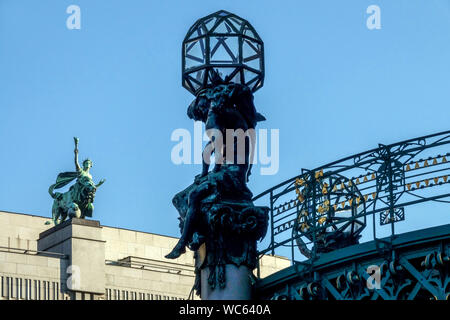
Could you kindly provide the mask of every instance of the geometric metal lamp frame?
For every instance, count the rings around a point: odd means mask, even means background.
[[[221,10],[198,20],[188,31],[182,45],[182,86],[195,95],[202,89],[211,84],[211,77],[213,70],[217,71],[223,80],[248,86],[254,93],[264,85],[264,43],[249,22],[227,11]]]

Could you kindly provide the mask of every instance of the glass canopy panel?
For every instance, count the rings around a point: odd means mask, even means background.
[[[230,17],[229,16],[228,21],[234,25],[236,29],[240,32],[241,29],[243,24],[243,20],[235,17]]]
[[[262,68],[261,63],[261,45],[253,41],[247,40],[249,39],[244,39],[243,44],[243,63],[248,66],[259,71],[261,71]]]
[[[209,18],[203,21],[205,27],[207,31],[209,31],[213,28],[216,23],[218,19],[217,17],[213,17]]]
[[[203,24],[204,23],[199,23],[193,27],[193,30],[190,36],[189,35],[189,39],[192,39],[201,36],[205,35],[207,30]]]
[[[201,86],[202,88],[202,83],[194,78],[193,76],[196,76],[193,74],[189,74],[188,76],[189,82],[190,82],[192,86],[195,91],[199,89]]]
[[[189,80],[187,79],[185,79],[184,82],[184,87],[188,89],[189,91],[193,92],[195,91],[192,86]]]
[[[232,24],[225,19],[223,20],[222,20],[212,32],[215,34],[219,33],[222,34],[236,34],[236,32],[233,28]]]
[[[218,14],[220,16],[225,16],[229,15],[229,13],[224,11],[219,11]]]
[[[239,43],[237,37],[225,37],[219,36],[221,37],[210,37],[210,48],[211,48],[210,52],[211,56],[210,57],[210,61],[212,64],[217,63],[217,64],[222,63],[239,63]]]
[[[254,39],[259,39],[259,37],[255,35],[255,34],[252,30],[248,24],[247,23],[244,27],[243,32],[243,34]]]
[[[205,38],[201,38],[199,39],[185,43],[185,70],[205,64],[206,62],[205,57],[206,59],[205,52]]]
[[[213,64],[235,64],[239,62],[239,50],[238,37],[234,36],[229,37],[222,36],[210,37],[210,62]]]
[[[260,74],[256,73],[246,69],[244,69],[244,80],[246,85],[249,85],[253,83],[259,79]]]
[[[233,67],[227,68],[229,67],[223,67],[217,69],[222,79],[225,80],[225,78],[233,74],[232,78],[228,80],[231,82],[238,83],[240,83],[240,74],[238,69]]]
[[[261,46],[257,42],[249,40],[250,39],[243,39],[243,58],[244,60],[254,56],[256,55],[260,55],[261,53]]]
[[[202,84],[204,79],[205,69],[200,69],[202,70],[195,71],[189,74],[189,76],[197,81]]]
[[[244,64],[249,67],[255,69],[259,71],[261,71],[261,62],[259,58],[259,56],[255,56],[245,60],[244,58]]]

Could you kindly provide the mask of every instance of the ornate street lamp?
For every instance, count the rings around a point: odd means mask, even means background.
[[[268,225],[268,207],[255,206],[252,200],[253,196],[246,184],[251,173],[253,155],[251,151],[255,149],[255,128],[258,122],[266,119],[256,111],[253,100],[253,93],[263,86],[264,73],[263,42],[254,29],[246,20],[225,11],[218,11],[199,20],[190,28],[183,42],[182,61],[182,72],[183,86],[196,96],[187,109],[188,118],[205,123],[206,133],[210,140],[203,150],[202,157],[203,161],[202,172],[196,176],[192,184],[174,196],[172,201],[180,215],[180,240],[165,258],[176,259],[186,252],[186,247],[196,252],[196,281],[194,287],[202,299],[222,300],[223,299],[242,300],[251,299],[251,286],[250,277],[257,264],[257,240],[265,236]],[[210,157],[214,152],[215,162],[214,169],[210,171]]]
[[[195,95],[201,89],[211,84],[212,70],[217,70],[223,80],[248,86],[254,92],[263,86],[264,76],[264,43],[249,22],[231,13],[221,10],[198,20],[189,30],[183,42],[182,53],[182,86]]]

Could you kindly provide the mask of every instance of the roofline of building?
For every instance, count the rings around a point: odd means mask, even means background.
[[[101,227],[104,227],[118,229],[130,231],[137,232],[165,237],[176,239],[180,239],[179,238],[172,236],[155,233],[136,230],[126,228],[118,227],[111,226],[105,225],[100,224]],[[45,217],[43,216],[30,214],[18,212],[13,212],[4,210],[0,210],[0,212],[4,212],[5,213],[22,215],[40,218],[51,220],[51,217]]]
[[[109,226],[100,224],[101,227],[105,227],[110,228],[125,230],[135,232],[139,232],[141,233],[154,235],[175,239],[180,239],[177,237],[166,235],[150,232],[148,232],[136,230],[126,228]],[[4,213],[23,215],[40,218],[51,220],[51,218],[38,215],[28,214],[27,213],[13,212],[4,210],[0,210],[0,212],[6,212]],[[283,256],[277,255],[269,255],[267,256],[272,256],[278,258],[287,260],[291,260],[288,258]]]

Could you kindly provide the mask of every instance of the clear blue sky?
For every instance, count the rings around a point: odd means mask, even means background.
[[[93,159],[92,173],[95,181],[106,178],[106,183],[97,190],[94,217],[105,225],[178,236],[177,212],[170,203],[173,195],[191,183],[201,169],[199,165],[173,165],[170,156],[174,142],[170,141],[172,130],[179,128],[193,129],[193,123],[185,114],[192,97],[181,85],[181,43],[189,27],[199,18],[221,9],[230,11],[250,21],[265,42],[266,64],[265,86],[255,94],[256,107],[268,118],[259,128],[280,128],[280,170],[275,176],[261,176],[257,167],[249,185],[255,194],[299,173],[300,168],[313,168],[345,156],[376,147],[378,143],[389,143],[450,129],[450,0],[441,0],[269,1],[265,0],[195,1],[158,1],[56,0],[48,1],[0,0],[0,164],[2,171],[0,182],[0,210],[50,216],[52,200],[46,191],[59,172],[73,170],[73,136],[80,137],[80,157]],[[68,30],[66,9],[71,3],[81,7],[81,30]],[[371,3],[381,7],[381,30],[368,30],[366,9]]]

